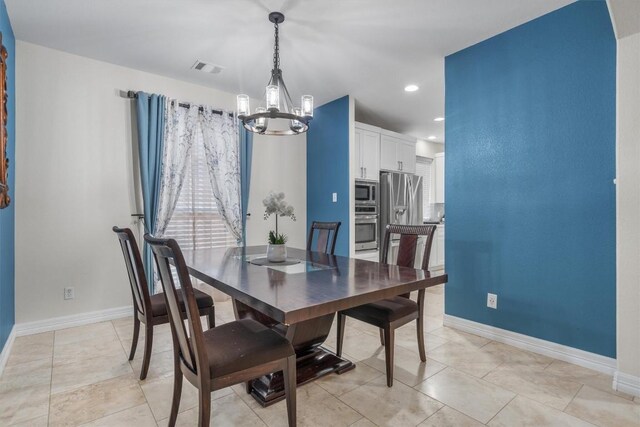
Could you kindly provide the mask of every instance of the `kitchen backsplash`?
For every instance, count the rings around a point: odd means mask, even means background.
[[[423,212],[423,216],[425,221],[433,221],[437,222],[441,221],[445,214],[445,203],[433,203],[428,205],[427,204],[426,212]]]

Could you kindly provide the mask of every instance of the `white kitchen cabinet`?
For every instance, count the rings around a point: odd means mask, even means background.
[[[444,224],[438,224],[435,232],[434,239],[432,245],[429,263],[429,269],[434,270],[443,269],[445,264],[445,228]]]
[[[373,250],[369,251],[356,252],[356,253],[353,258],[359,259],[366,260],[374,262],[379,262],[379,254],[378,250]]]
[[[380,168],[384,170],[390,170],[394,171],[399,170],[399,164],[397,160],[396,153],[396,147],[397,141],[393,138],[386,135],[381,135],[380,144]]]
[[[360,127],[357,124],[355,130],[355,160],[353,163],[353,174],[356,179],[378,180],[380,169],[380,133]]]
[[[401,167],[400,171],[410,173],[416,173],[416,151],[415,142],[400,141],[397,145],[397,157]]]
[[[380,140],[380,169],[398,172],[415,173],[416,167],[416,155],[415,140],[409,137],[382,130]]]
[[[445,262],[445,226],[442,224],[437,228],[436,233],[436,239],[438,243],[436,257],[439,266],[443,266],[441,267],[444,268]]]
[[[438,153],[434,155],[434,164],[435,186],[434,203],[445,203],[445,160],[444,153]]]

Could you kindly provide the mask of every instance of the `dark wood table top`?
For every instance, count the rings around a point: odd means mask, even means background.
[[[356,259],[291,248],[287,248],[289,258],[303,260],[300,265],[285,268],[292,272],[285,272],[278,269],[250,264],[249,260],[266,253],[266,246],[252,246],[254,247],[186,250],[183,253],[191,275],[282,323],[292,324],[396,295],[448,282],[445,272],[432,272]]]

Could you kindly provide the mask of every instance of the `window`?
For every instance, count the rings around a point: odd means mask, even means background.
[[[223,219],[218,212],[216,203],[214,198],[202,141],[196,138],[187,163],[187,169],[183,186],[181,190],[175,210],[164,234],[173,238],[178,242],[182,249],[202,249],[235,246],[236,240],[227,229]]]
[[[433,160],[429,158],[418,156],[416,163],[416,175],[423,177],[423,185],[422,189],[423,195],[423,217],[427,220],[431,218],[432,206],[431,191],[432,169],[432,164]]]

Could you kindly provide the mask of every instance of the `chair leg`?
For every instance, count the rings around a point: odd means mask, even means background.
[[[337,320],[337,349],[336,353],[338,357],[341,357],[342,353],[343,342],[345,325],[346,321],[346,317],[344,314],[338,313]]]
[[[382,328],[379,328],[380,342],[383,347],[385,344],[384,336],[384,332]]]
[[[423,319],[421,315],[416,321],[417,323],[417,339],[420,357],[420,358],[422,362],[426,362],[425,344],[424,339],[424,334]]]
[[[182,387],[183,376],[176,358],[176,362],[174,364],[174,384],[172,402],[171,411],[169,420],[168,425],[170,427],[174,427],[176,422],[180,404]],[[174,352],[176,351],[174,348]]]
[[[152,348],[153,338],[153,325],[146,324],[145,333],[146,331],[145,338],[145,346],[142,366],[140,376],[140,380],[144,380],[147,375],[149,367]]]
[[[140,323],[140,322],[137,316],[137,313],[134,313],[134,325],[133,338],[130,351],[129,358],[128,360],[133,360],[136,350],[139,337]]]
[[[426,357],[424,339],[424,309],[425,289],[421,289],[418,293],[418,301],[419,311],[417,321],[417,332],[418,344],[421,362],[426,362]]]
[[[286,401],[287,406],[288,422],[288,427],[296,427],[296,410],[297,412],[296,403],[296,389],[297,385],[296,366],[296,356],[294,355],[287,358],[286,367],[283,371]]]
[[[209,427],[210,423],[211,397],[211,391],[208,389],[199,388],[199,414],[198,427]]]
[[[208,325],[209,329],[211,329],[215,328],[215,310],[214,306],[212,306],[208,314]]]
[[[252,381],[248,381],[246,382],[245,383],[246,393],[249,394],[251,394],[252,388]]]
[[[394,335],[395,331],[388,326],[384,328],[385,350],[386,373],[387,381],[387,386],[392,388],[393,384],[394,355]]]

